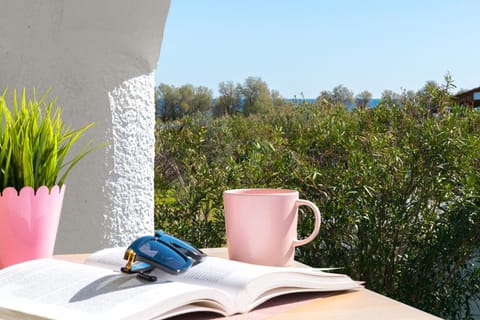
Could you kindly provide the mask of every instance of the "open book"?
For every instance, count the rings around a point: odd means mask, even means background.
[[[42,259],[25,262],[0,270],[0,319],[162,319],[181,314],[200,311],[208,311],[227,316],[237,313],[245,313],[273,297],[296,292],[308,292],[339,291],[357,289],[360,285],[347,276],[323,271],[319,269],[294,267],[271,267],[254,265],[213,257],[206,257],[203,262],[193,267],[181,275],[173,275],[157,270],[152,273],[158,277],[157,282],[147,282],[133,275],[122,274],[118,271],[124,264],[123,256],[124,248],[113,248],[99,251],[90,256],[85,264],[76,263],[52,259]]]

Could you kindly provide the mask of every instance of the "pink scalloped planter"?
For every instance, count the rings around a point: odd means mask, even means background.
[[[35,192],[32,187],[25,187],[21,189],[19,194],[15,188],[9,187],[3,190],[0,199],[0,269],[21,262],[34,259],[51,257],[53,253],[59,222],[65,189],[65,184],[61,188],[54,186],[50,191],[46,186],[42,186]]]

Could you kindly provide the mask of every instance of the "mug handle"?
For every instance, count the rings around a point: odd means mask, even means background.
[[[301,199],[297,199],[296,204],[297,208],[301,206],[308,206],[313,212],[315,216],[315,223],[313,232],[306,238],[301,240],[295,240],[293,241],[293,245],[294,247],[304,245],[312,241],[318,235],[320,227],[321,221],[321,216],[320,212],[318,208],[315,204],[310,201]]]

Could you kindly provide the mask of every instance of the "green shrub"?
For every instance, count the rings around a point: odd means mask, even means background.
[[[475,264],[480,246],[479,180],[480,176],[480,114],[471,110],[454,108],[451,112],[432,117],[424,107],[407,104],[400,108],[384,102],[373,109],[348,111],[328,104],[306,104],[295,107],[278,108],[275,112],[247,117],[240,116],[212,119],[208,117],[186,118],[176,122],[158,125],[156,159],[156,226],[178,235],[202,247],[225,246],[222,192],[227,189],[246,187],[277,187],[298,189],[301,197],[315,202],[323,213],[323,219],[320,234],[315,241],[297,250],[297,259],[314,266],[329,267],[343,267],[344,272],[357,279],[366,281],[366,287],[445,318],[470,318],[469,305],[479,293],[480,271]],[[312,227],[311,214],[300,214],[299,238],[309,234]]]

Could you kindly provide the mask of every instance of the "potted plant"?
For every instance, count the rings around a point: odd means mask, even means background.
[[[72,129],[62,122],[62,109],[56,106],[56,98],[47,101],[49,89],[38,100],[34,89],[32,99],[27,99],[26,89],[23,89],[18,101],[16,89],[14,90],[10,106],[7,102],[7,89],[0,98],[0,118],[2,123],[0,134],[0,268],[27,260],[52,256],[56,237],[65,189],[65,181],[73,167],[85,156],[99,146],[91,147],[91,140],[79,151],[72,156],[72,147],[87,129],[95,125],[91,123],[79,129]]]

